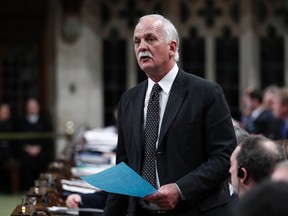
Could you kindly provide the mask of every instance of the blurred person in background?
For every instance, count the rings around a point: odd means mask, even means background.
[[[66,199],[65,202],[68,208],[89,208],[104,209],[106,204],[106,200],[108,195],[108,193],[104,191],[97,191],[99,192],[85,194],[75,193],[70,194]]]
[[[279,87],[275,85],[271,85],[267,87],[263,90],[263,105],[266,109],[271,111],[272,114],[273,106],[273,102],[274,98],[277,93],[279,89]]]
[[[268,109],[264,106],[262,92],[259,90],[254,90],[250,91],[247,95],[247,100],[251,101],[250,102],[251,114],[249,118],[244,126],[244,129],[250,134],[260,134],[266,136],[270,135],[269,134],[269,128],[271,124],[273,117],[271,110]]]
[[[245,128],[247,123],[249,120],[252,112],[251,101],[249,97],[250,91],[251,93],[254,89],[252,87],[248,87],[244,89],[241,96],[241,115],[239,123],[240,127]]]
[[[6,193],[9,192],[10,184],[11,178],[10,180],[9,166],[13,161],[15,156],[14,155],[13,144],[11,140],[1,139],[0,140],[0,170],[1,174],[0,183],[0,193],[2,192]],[[15,129],[13,121],[11,115],[10,105],[7,103],[4,103],[0,104],[0,133],[6,133],[13,132]]]
[[[48,167],[49,162],[51,162],[51,156],[54,153],[53,140],[41,137],[41,132],[51,132],[51,126],[47,119],[43,115],[40,111],[40,106],[38,100],[34,98],[29,98],[26,102],[26,111],[22,119],[18,128],[20,132],[29,133],[36,133],[30,138],[21,140],[21,152],[20,156],[21,160],[21,171],[22,179],[21,177],[22,186],[22,190],[27,190],[34,185],[34,180],[38,178],[40,173],[46,171]]]
[[[283,139],[281,140],[288,139],[288,87],[281,87],[283,88],[279,88],[279,89],[274,96],[273,103],[272,107],[273,115],[275,119],[271,125],[270,130],[269,138],[276,140]]]

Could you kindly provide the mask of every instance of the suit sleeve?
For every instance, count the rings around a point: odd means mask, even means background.
[[[197,202],[206,196],[211,195],[212,191],[222,187],[219,186],[229,177],[230,157],[236,145],[236,141],[235,134],[229,109],[223,92],[220,86],[216,84],[209,87],[204,97],[202,117],[203,127],[201,137],[202,143],[198,144],[205,146],[206,161],[200,165],[200,166],[183,177],[176,182],[186,199]]]

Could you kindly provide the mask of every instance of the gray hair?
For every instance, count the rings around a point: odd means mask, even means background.
[[[244,129],[239,126],[235,125],[234,124],[234,129],[236,137],[237,142],[237,146],[238,145],[243,142],[243,140],[249,136],[249,133]]]
[[[175,40],[177,45],[176,46],[176,51],[174,55],[174,60],[177,62],[179,59],[179,44],[180,42],[178,33],[175,27],[170,20],[161,15],[157,14],[149,14],[151,15],[146,15],[141,17],[139,20],[140,21],[145,18],[152,17],[154,17],[162,21],[163,25],[163,32],[164,38],[166,42],[170,42],[174,40]]]

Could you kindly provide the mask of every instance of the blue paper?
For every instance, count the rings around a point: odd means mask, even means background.
[[[142,197],[156,193],[158,191],[154,187],[145,180],[133,170],[129,167],[123,162],[122,162],[115,166],[114,166],[96,174],[91,175],[82,177],[81,178],[88,183],[104,191],[114,193],[132,196],[144,198]]]

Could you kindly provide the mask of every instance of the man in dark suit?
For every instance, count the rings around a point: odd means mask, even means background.
[[[258,90],[255,89],[248,93],[248,96],[251,104],[251,108],[252,110],[251,115],[244,128],[246,129],[249,134],[259,134],[268,137],[270,132],[269,129],[270,126],[272,121],[274,120],[273,117],[272,111],[268,109],[268,108],[264,106],[262,92]]]
[[[216,216],[225,215],[225,207],[230,203],[230,198],[227,179],[229,175],[230,156],[236,145],[235,135],[231,116],[221,86],[187,73],[177,67],[179,40],[177,31],[172,23],[160,15],[149,15],[141,18],[135,29],[133,38],[136,57],[140,67],[147,75],[148,79],[124,93],[120,100],[118,110],[118,128],[117,163],[124,162],[140,174],[143,167],[143,162],[145,143],[146,118],[148,102],[152,86],[157,82],[161,87],[159,99],[160,106],[158,135],[155,152],[155,159],[156,169],[155,173],[158,192],[143,199],[116,194],[109,194],[104,212],[104,216],[121,215],[171,215],[176,216],[195,215]]]
[[[49,139],[34,138],[25,139],[20,141],[20,156],[22,181],[22,190],[26,191],[34,185],[34,180],[38,178],[41,172],[45,172],[47,169],[49,164],[52,160],[54,148],[53,140]],[[26,102],[26,110],[25,114],[19,123],[18,128],[20,132],[27,133],[34,133],[51,132],[51,124],[41,111],[39,101],[35,98],[28,98]]]
[[[82,193],[84,194],[78,193],[73,193],[67,196],[66,200],[65,201],[67,207],[70,208],[91,208],[104,209],[108,193],[104,191],[96,191],[98,192],[90,193]]]

